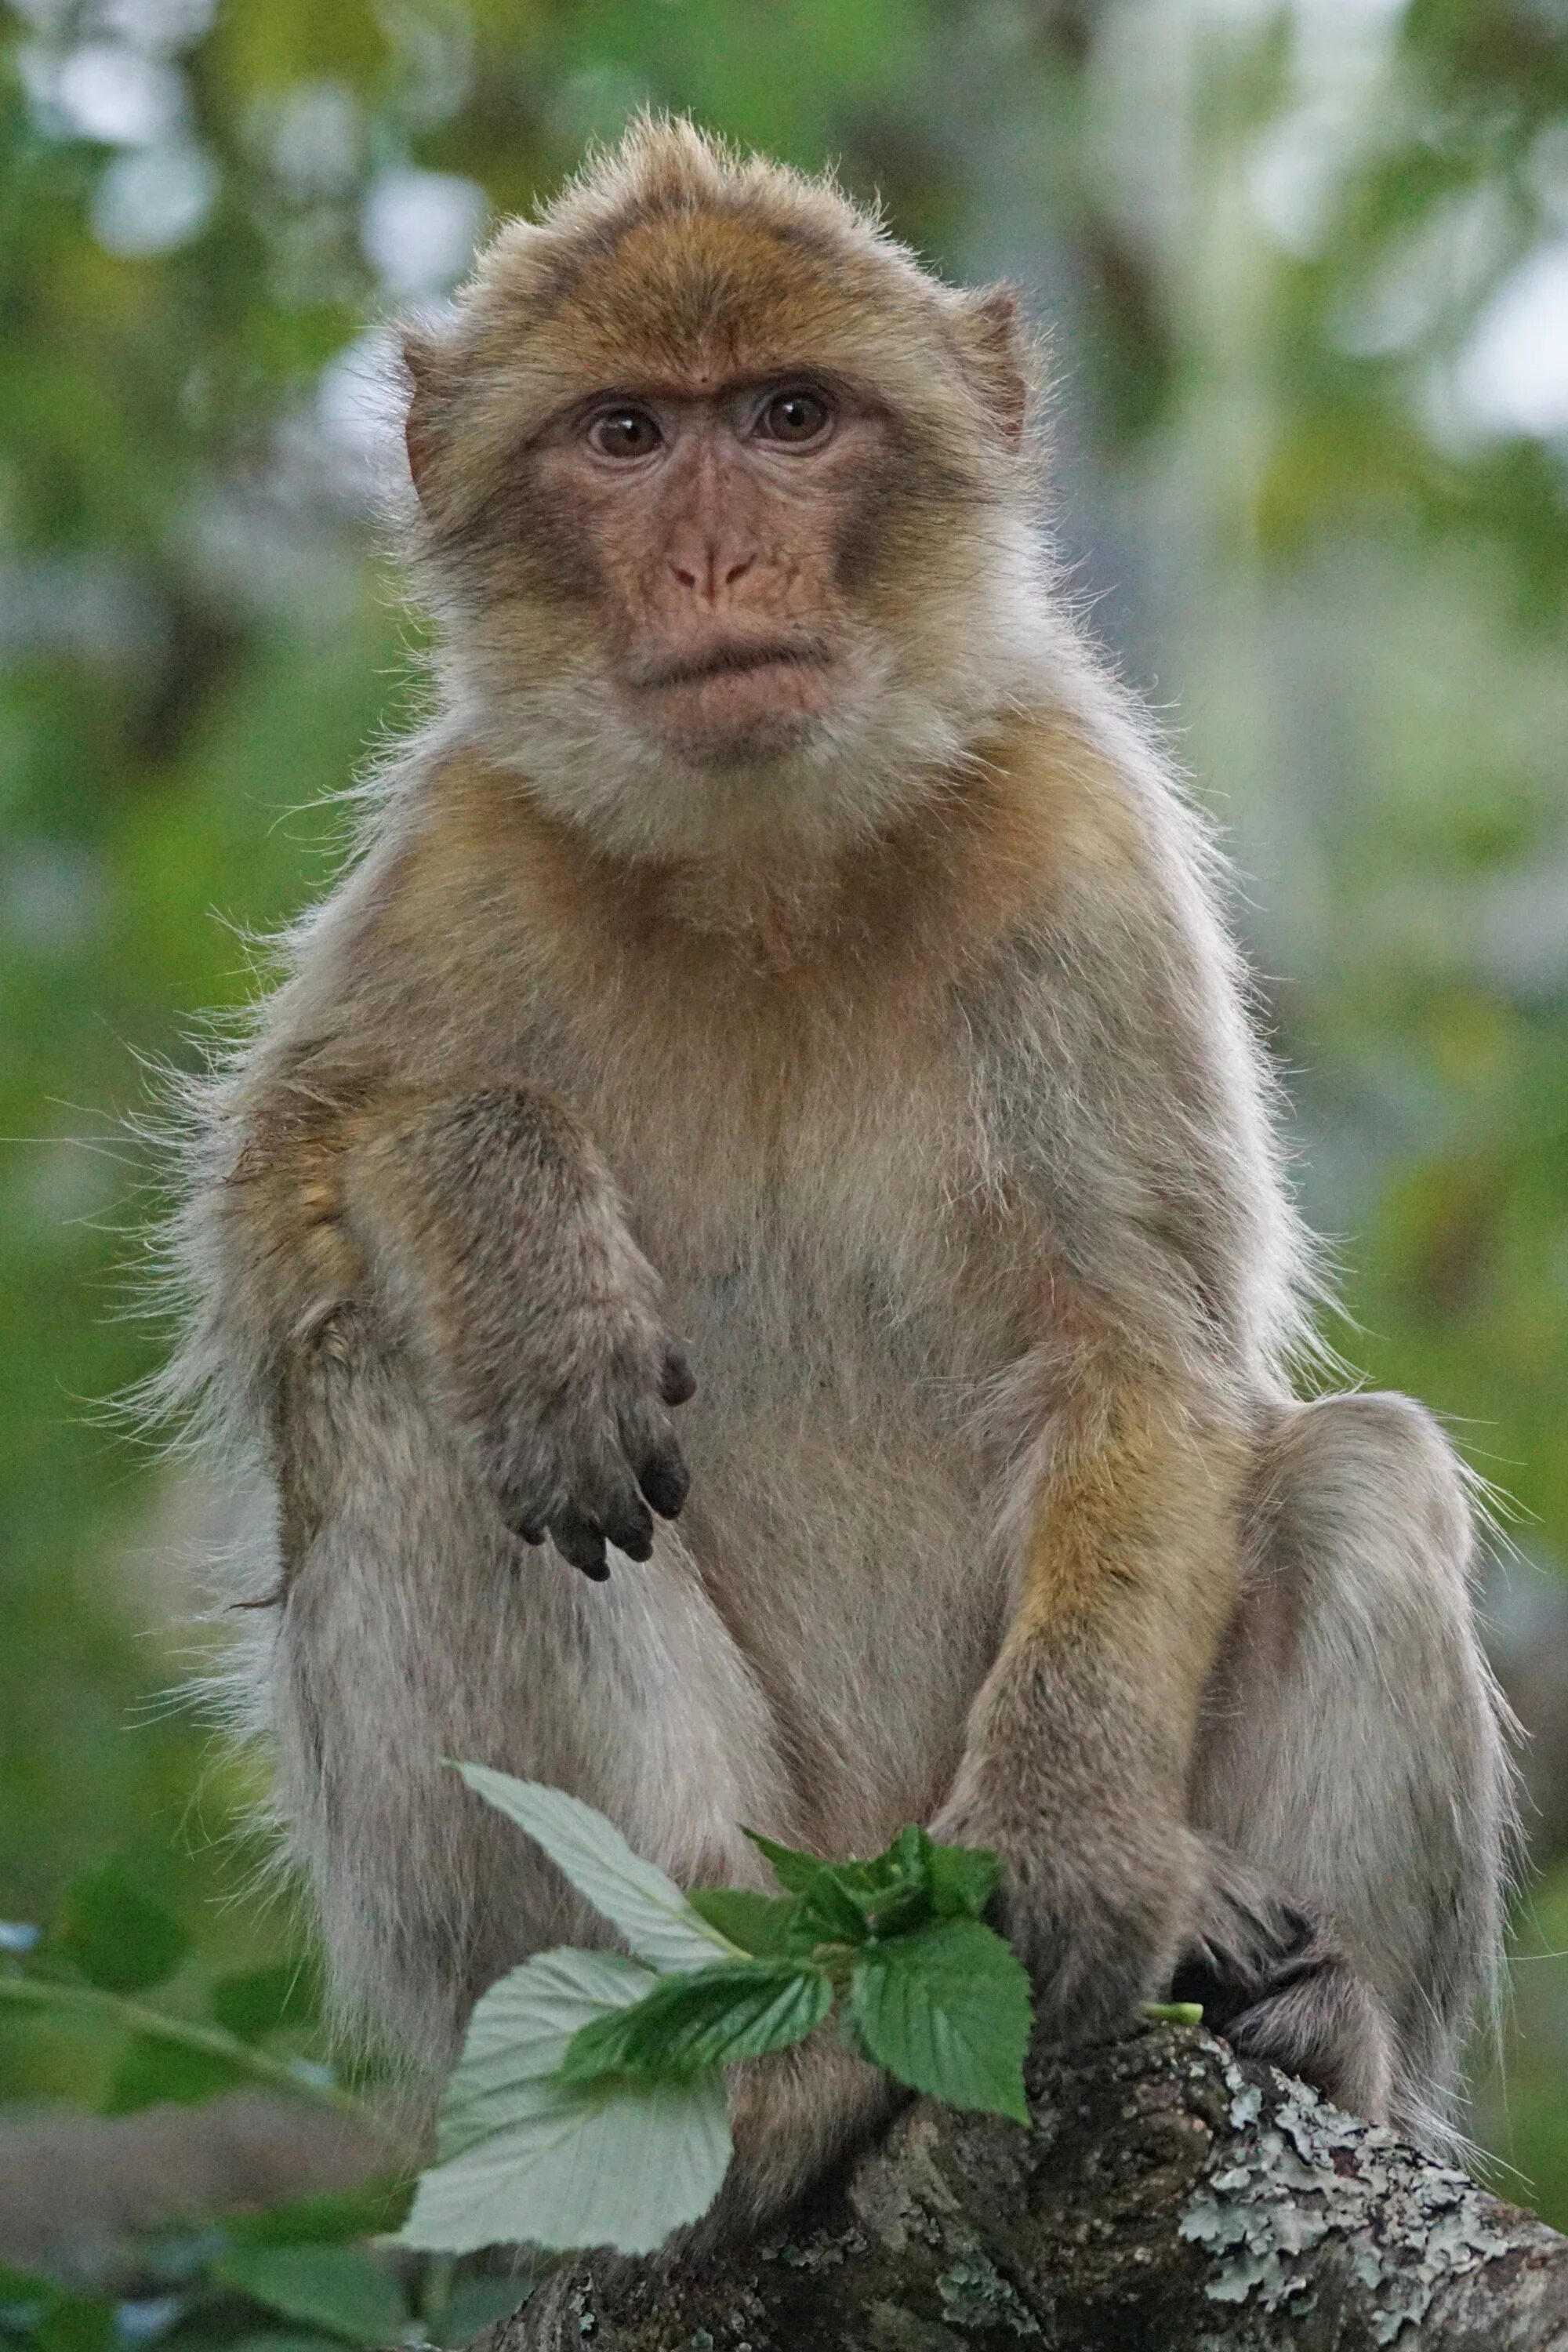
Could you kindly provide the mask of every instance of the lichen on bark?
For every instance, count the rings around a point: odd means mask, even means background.
[[[1303,2084],[1237,2056],[1206,2032],[1160,2026],[1108,2045],[1040,2060],[1031,2068],[1032,2129],[919,2103],[781,2229],[700,2264],[592,2260],[558,2270],[518,2316],[492,2334],[492,2352],[1568,2352],[1568,2241],[1380,2128],[1341,2113]]]

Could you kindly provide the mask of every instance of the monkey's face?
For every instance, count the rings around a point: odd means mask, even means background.
[[[886,419],[845,383],[805,373],[772,380],[600,393],[576,404],[545,429],[530,456],[541,515],[591,574],[608,675],[629,725],[688,761],[752,759],[800,744],[822,730],[864,682],[866,644],[845,582],[882,472],[889,437]]]
[[[443,332],[410,338],[407,442],[421,507],[417,547],[446,625],[444,658],[456,696],[489,749],[562,814],[624,853],[696,857],[771,841],[786,857],[859,838],[942,782],[996,711],[1024,697],[1038,630],[1020,438],[1025,386],[1009,298],[942,289],[835,195],[758,166],[728,182],[695,135],[649,129],[613,196],[569,194],[544,224],[503,230]]]

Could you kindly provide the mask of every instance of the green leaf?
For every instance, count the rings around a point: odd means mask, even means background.
[[[706,2074],[693,2082],[653,2082],[637,2086],[573,2086],[549,2078],[516,2083],[503,2110],[494,2105],[488,2137],[422,2177],[399,2243],[465,2254],[485,2245],[531,2244],[565,2251],[613,2245],[623,2253],[650,2253],[681,2226],[703,2216],[723,2184],[732,2147],[721,2074]]]
[[[773,1896],[749,1889],[723,1888],[694,1888],[689,1899],[700,1916],[743,1952],[755,1956],[770,1956],[792,1948],[801,1909],[796,1898],[786,1895]]]
[[[451,2352],[460,2352],[485,2328],[513,2315],[528,2300],[532,2291],[531,2282],[525,2277],[480,2274],[458,2279],[428,2328],[431,2341]]]
[[[863,1912],[840,1885],[837,1868],[827,1861],[783,1845],[755,1831],[745,1829],[742,1833],[765,1855],[781,1885],[799,1899],[795,1929],[800,1942],[808,1948],[819,1943],[863,1943],[868,1934]]]
[[[316,1970],[309,1961],[289,1961],[226,1974],[213,1982],[208,2005],[215,2021],[242,2041],[257,2042],[285,2026],[310,2027],[320,2021],[320,1987]]]
[[[1202,2025],[1204,2017],[1203,2005],[1193,2002],[1151,2002],[1143,2004],[1143,2014],[1152,2021],[1192,2027]]]
[[[423,2174],[399,2243],[458,2253],[494,2244],[526,2243],[566,2251],[605,2245],[634,2254],[651,2252],[676,2229],[700,2218],[717,2196],[732,2154],[722,2078],[715,2074],[689,2083],[575,2088],[547,2078],[515,2084],[504,2110],[494,2105],[486,2138]]]
[[[616,1827],[593,1808],[561,1790],[479,1766],[458,1764],[457,1769],[470,1788],[514,1821],[536,1840],[574,1887],[619,1930],[634,1951],[661,1970],[692,1969],[734,1955],[728,1940],[710,1927],[665,1873],[636,1855]]]
[[[806,1960],[774,1958],[735,1961],[662,1980],[637,2005],[584,2025],[571,2040],[561,2072],[563,2081],[585,2083],[621,2072],[650,2079],[682,2079],[747,2058],[760,2057],[793,2045],[820,2024],[832,2009],[833,1987],[827,1974]]]
[[[479,2002],[439,2116],[439,2162],[423,2175],[400,2243],[459,2253],[495,2244],[530,2243],[569,2250],[607,2243],[628,2252],[650,2252],[675,2229],[701,2216],[717,2194],[732,2152],[721,2080],[716,2074],[696,2083],[572,2086],[554,2079],[571,2039],[584,2025],[639,2000],[658,1980],[648,1969],[614,1954],[558,1950],[527,1962],[492,1987]]]
[[[660,1980],[652,1969],[617,1954],[562,1949],[539,1955],[496,1982],[475,2006],[460,2058],[445,2092],[438,2115],[438,2155],[446,2162],[489,2136],[496,2116],[510,2115],[514,2089],[557,2074],[574,2033],[585,2023],[637,2003]]]
[[[135,2033],[130,2038],[115,2067],[101,2110],[108,2115],[122,2115],[165,2103],[195,2105],[254,2079],[239,2065],[218,2055],[150,2033]]]
[[[879,1856],[829,1863],[782,1845],[753,1832],[745,1832],[771,1862],[779,1879],[806,1907],[795,1924],[799,1938],[855,1943],[907,1932],[943,1916],[980,1916],[994,1887],[998,1873],[997,1858],[983,1850],[937,1845],[918,1823],[903,1828]]]
[[[1026,2125],[1029,2119],[1021,2071],[1033,2021],[1027,1972],[1005,1941],[978,1920],[959,1917],[927,1927],[868,1953],[857,1964],[850,1984],[850,2013],[863,2043],[875,2060],[912,2087],[959,2106],[997,2111]]]
[[[1000,1874],[999,1857],[990,1850],[931,1843],[927,1866],[934,1910],[938,1917],[967,1916],[981,1919],[995,1888]]]
[[[232,2247],[214,2260],[209,2275],[215,2283],[238,2292],[285,2318],[319,2329],[351,2344],[377,2347],[399,2342],[409,2321],[405,2297],[386,2262],[366,2250],[341,2245],[304,2245],[289,2247]]]
[[[873,1932],[863,1908],[845,1887],[838,1874],[824,1866],[811,1888],[800,1897],[796,1929],[808,1949],[823,1943],[863,1947],[870,1938]]]
[[[68,1890],[52,1942],[54,1948],[69,1958],[91,1985],[117,1994],[135,1994],[162,1983],[172,1975],[191,1947],[184,1926],[161,1904],[146,1893],[122,1864],[110,1860],[83,1874]]]
[[[232,2241],[238,2245],[270,2246],[340,2242],[378,2235],[395,2229],[408,2200],[408,2187],[405,2180],[384,2178],[349,2189],[301,2198],[226,2218],[226,2228]]]
[[[780,1885],[794,1895],[803,1895],[811,1891],[823,1872],[833,1867],[825,1858],[781,1844],[754,1829],[743,1828],[742,1834],[762,1853],[772,1867]]]

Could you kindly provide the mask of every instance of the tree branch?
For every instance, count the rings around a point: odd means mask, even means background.
[[[1034,2070],[1034,2130],[919,2104],[784,2230],[702,2265],[635,2264],[601,2258],[558,2272],[489,2342],[495,2352],[1015,2352],[1026,2341],[1053,2352],[1568,2352],[1568,2240],[1393,2137],[1331,2107],[1303,2084],[1237,2056],[1206,2032],[1158,2027]]]

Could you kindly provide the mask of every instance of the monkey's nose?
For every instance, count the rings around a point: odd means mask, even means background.
[[[752,571],[756,560],[753,553],[732,561],[715,549],[710,549],[700,569],[670,559],[670,572],[682,587],[702,593],[706,601],[712,603],[734,586]]]

